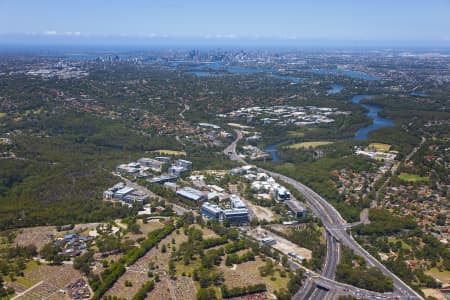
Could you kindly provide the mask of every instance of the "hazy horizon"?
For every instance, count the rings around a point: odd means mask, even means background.
[[[85,46],[96,45],[163,46],[212,46],[321,47],[408,48],[413,47],[424,48],[450,48],[450,0],[410,1],[403,0],[395,1],[382,0],[373,2],[352,0],[337,1],[325,0],[311,2],[282,0],[275,4],[268,1],[229,1],[225,3],[219,3],[207,1],[135,1],[126,3],[118,1],[89,1],[83,0],[72,2],[49,0],[37,1],[15,0],[0,0],[0,45],[14,45],[18,46],[47,45]]]

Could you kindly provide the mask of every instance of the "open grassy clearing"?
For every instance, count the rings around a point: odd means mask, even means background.
[[[205,228],[201,228],[201,226],[197,224],[194,224],[190,226],[194,226],[192,227],[202,230],[203,234],[203,239],[214,238],[220,237],[211,229],[204,227]]]
[[[446,300],[448,299],[440,292],[440,291],[436,289],[426,288],[427,289],[422,289],[422,291],[428,299],[428,297],[435,297],[430,299]]]
[[[140,227],[140,228],[143,233],[143,234],[148,235],[149,232],[159,229],[163,228],[164,226],[159,219],[154,219],[150,220],[145,224],[143,223],[141,219],[140,218],[137,222]]]
[[[275,272],[273,276],[268,276],[264,277],[260,276],[259,268],[265,265],[265,263],[258,255],[254,261],[245,262],[237,265],[231,268],[226,266],[223,262],[220,268],[224,273],[225,280],[225,284],[229,287],[239,287],[257,284],[261,283],[265,283],[269,292],[271,293],[282,288],[286,288],[289,278],[286,273],[286,277],[281,277],[279,271],[283,269],[283,267],[278,265],[275,266]]]
[[[6,117],[7,115],[7,113],[1,112],[0,113],[0,119]]]
[[[299,149],[316,148],[316,147],[332,144],[335,142],[325,141],[315,141],[313,142],[303,142],[294,144],[287,146],[287,148],[294,149]]]
[[[378,143],[370,143],[368,147],[369,149],[373,149],[377,151],[382,151],[386,152],[390,150],[391,146],[390,144]]]
[[[187,276],[191,275],[192,276],[194,270],[200,267],[201,265],[200,260],[199,259],[191,261],[189,265],[186,265],[182,262],[184,261],[178,261],[175,263],[177,274],[182,275],[183,273]]]
[[[17,276],[16,281],[21,284],[27,288],[29,288],[36,284],[37,282],[31,279],[24,277],[18,277]]]
[[[180,156],[185,156],[188,154],[184,151],[169,150],[165,149],[161,149],[152,151],[154,153],[158,153],[162,155]]]
[[[406,173],[402,173],[397,177],[401,180],[407,182],[427,182],[429,181],[429,177],[423,177],[418,175]]]
[[[266,220],[270,222],[280,218],[280,216],[276,214],[271,210],[268,208],[257,205],[252,203],[252,202],[245,200],[244,200],[247,205],[256,215],[258,219],[262,220]]]
[[[143,223],[142,219],[138,219],[140,220],[137,220],[137,224],[141,227],[140,228],[141,233],[137,234],[129,233],[125,236],[133,240],[137,240],[139,238],[145,238],[148,234],[150,232],[164,227],[164,224],[161,223],[159,219],[154,219],[150,220],[145,224]]]
[[[440,271],[436,268],[432,268],[424,273],[440,281],[444,286],[450,284],[450,271]]]
[[[287,132],[289,137],[296,138],[304,137],[305,133],[301,131],[289,131]]]
[[[412,248],[409,245],[402,240],[400,239],[389,237],[388,240],[390,242],[396,243],[399,242],[402,244],[402,249],[406,250],[410,250]]]

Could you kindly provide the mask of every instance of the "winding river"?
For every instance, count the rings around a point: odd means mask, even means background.
[[[383,110],[380,106],[369,104],[361,104],[367,110],[366,115],[373,120],[371,124],[358,130],[353,137],[346,139],[349,140],[367,140],[369,133],[378,129],[382,127],[389,126],[394,126],[395,124],[392,119],[382,118],[377,114]],[[280,157],[277,154],[277,147],[281,144],[279,143],[273,144],[267,146],[264,151],[271,154],[273,163],[274,162],[280,161]],[[352,103],[359,104],[361,100],[370,98],[375,96],[373,95],[355,95],[350,100]]]
[[[393,120],[381,117],[377,114],[383,110],[380,106],[369,104],[361,104],[367,111],[366,115],[372,119],[372,124],[365,127],[359,129],[356,133],[354,137],[347,139],[350,140],[367,140],[369,133],[378,129],[382,127],[389,126],[394,126]],[[361,100],[370,98],[375,96],[371,95],[357,95],[351,98],[351,102],[354,103],[359,104]]]

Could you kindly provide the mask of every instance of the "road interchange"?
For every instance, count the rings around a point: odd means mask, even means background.
[[[340,249],[339,243],[348,247],[353,250],[356,254],[364,258],[369,266],[377,267],[383,274],[392,278],[394,286],[394,292],[387,298],[400,299],[423,299],[420,295],[389,270],[362,247],[355,240],[351,234],[347,232],[348,225],[337,210],[321,196],[305,185],[287,176],[268,170],[258,168],[260,171],[265,172],[274,178],[288,184],[301,193],[308,205],[316,216],[319,217],[326,229],[327,245],[327,251],[324,266],[321,277],[333,280],[336,268],[339,261]],[[325,299],[330,297],[327,293],[326,289],[317,288],[317,283],[311,284],[308,281],[294,297],[294,299]],[[237,154],[236,150],[238,142],[243,138],[243,133],[239,130],[235,130],[237,136],[233,142],[225,148],[224,152],[232,160],[247,164],[245,160]],[[312,295],[310,290],[305,290],[310,286],[314,288]],[[378,295],[373,299],[380,299]]]

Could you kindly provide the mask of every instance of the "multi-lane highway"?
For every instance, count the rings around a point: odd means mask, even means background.
[[[339,261],[340,255],[340,246],[332,235],[328,232],[326,232],[327,248],[325,260],[322,272],[320,278],[325,278],[334,279],[337,265]],[[314,280],[314,284],[305,285],[305,287],[300,289],[294,296],[293,299],[306,299],[307,296],[310,295],[309,299],[325,299],[329,297],[333,298],[335,289],[330,289],[318,288],[317,284],[318,284],[317,280]]]
[[[301,193],[312,210],[321,220],[327,231],[327,255],[322,275],[333,277],[339,258],[339,247],[338,242],[352,249],[358,255],[363,257],[369,265],[376,267],[393,280],[394,286],[394,295],[400,297],[400,299],[423,299],[420,295],[384,266],[355,241],[353,237],[347,231],[347,223],[342,217],[336,209],[323,198],[311,189],[303,184],[287,176],[264,169],[260,169],[273,177],[290,185]],[[237,134],[236,139],[223,151],[232,159],[242,163],[246,163],[236,152],[237,143],[244,136],[240,130],[235,130]],[[321,299],[325,295],[320,291],[314,291],[308,298],[313,299]],[[309,296],[309,291],[304,295],[301,289],[302,296]],[[306,299],[300,298],[296,297],[296,299]]]

